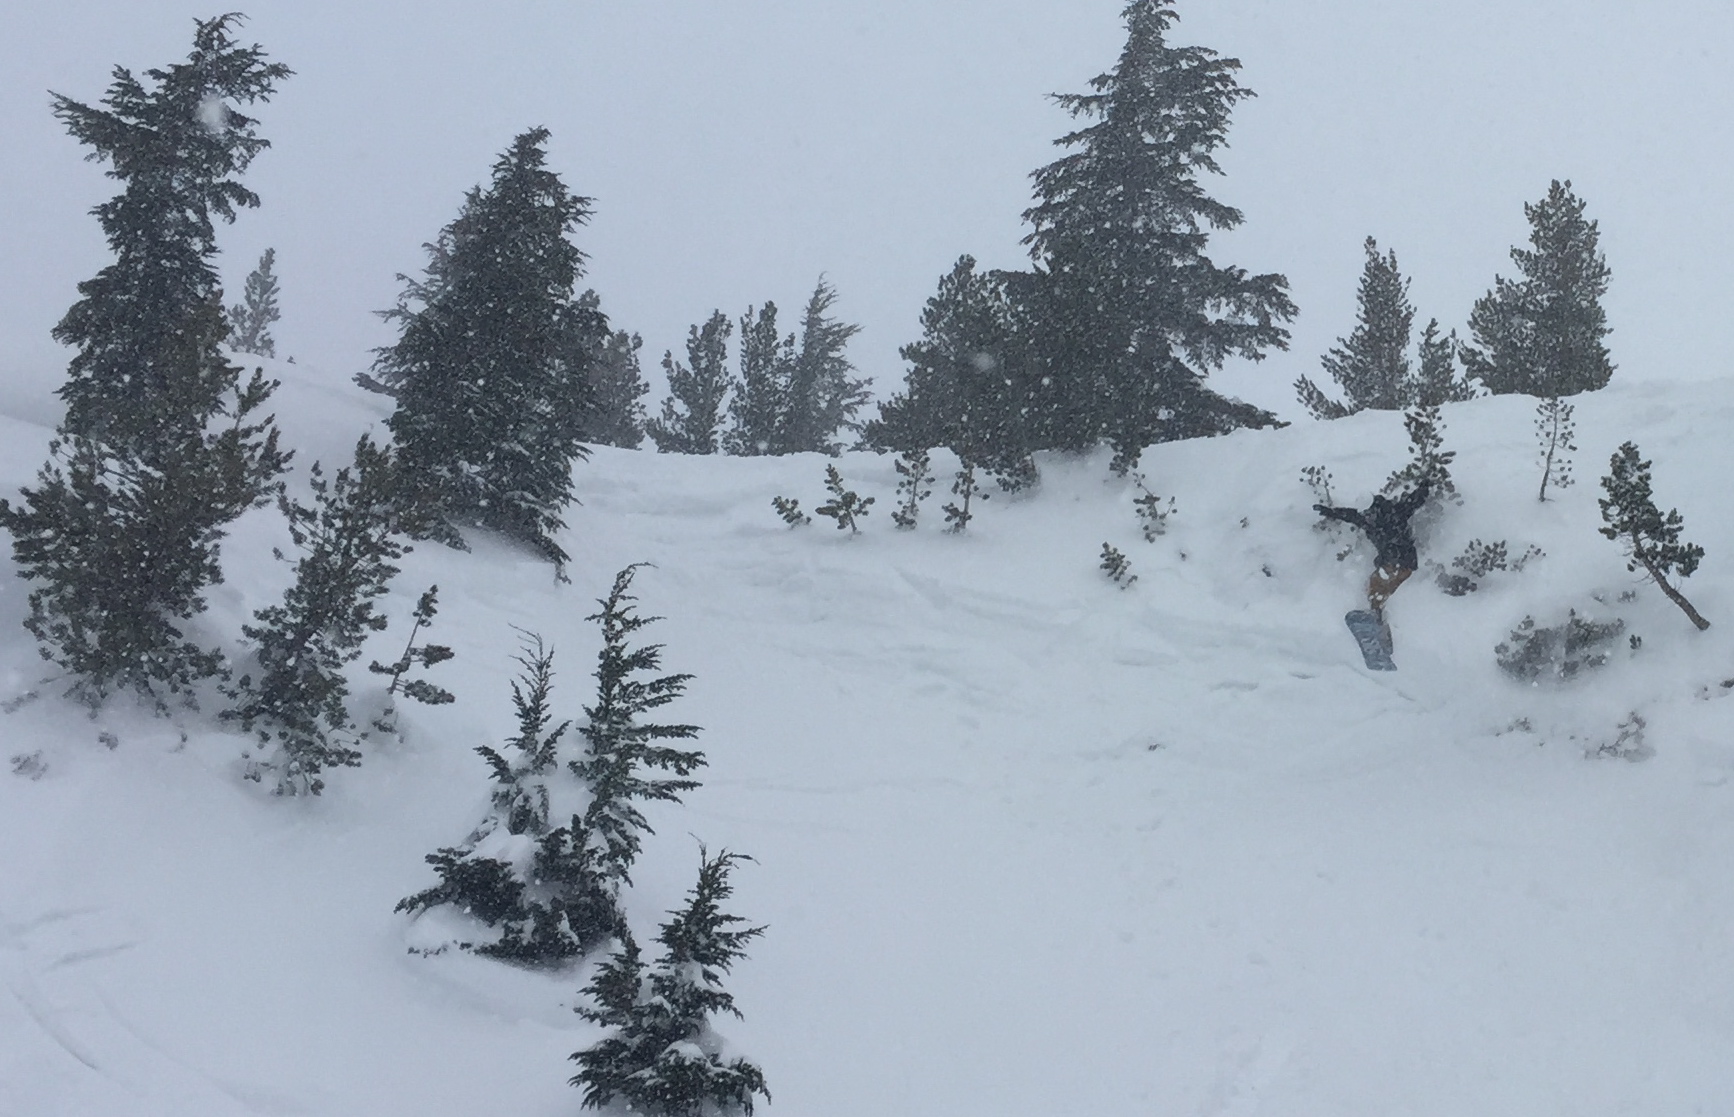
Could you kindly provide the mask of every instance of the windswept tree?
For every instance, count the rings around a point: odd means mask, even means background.
[[[1036,204],[1026,212],[1034,273],[1020,277],[1012,296],[1034,319],[1042,389],[1034,409],[1042,446],[1080,449],[1105,438],[1115,446],[1117,467],[1127,469],[1147,443],[1274,423],[1269,413],[1223,397],[1205,386],[1205,379],[1231,356],[1260,359],[1268,348],[1286,348],[1288,333],[1280,324],[1295,315],[1285,278],[1217,264],[1207,253],[1210,231],[1234,229],[1244,221],[1241,212],[1206,195],[1199,177],[1222,172],[1214,154],[1224,143],[1233,106],[1253,94],[1235,79],[1241,64],[1203,47],[1173,47],[1166,37],[1177,16],[1169,0],[1132,0],[1123,10],[1128,38],[1115,69],[1094,79],[1091,93],[1060,95],[1057,103],[1087,123],[1056,141],[1069,153],[1034,173]]]
[[[688,361],[684,366],[668,351],[661,362],[671,393],[664,401],[660,417],[649,420],[645,428],[661,452],[711,455],[718,451],[719,427],[730,384],[727,362],[728,340],[733,327],[727,316],[718,310],[702,326],[692,325],[686,345]]]
[[[1680,540],[1684,520],[1676,509],[1663,514],[1654,502],[1650,461],[1641,459],[1637,445],[1627,440],[1611,457],[1609,473],[1600,481],[1606,496],[1598,502],[1605,524],[1599,531],[1606,537],[1621,544],[1627,553],[1629,571],[1642,571],[1702,631],[1711,625],[1692,605],[1669,579],[1682,580],[1695,572],[1705,553],[1701,546]]]
[[[842,448],[836,437],[843,432],[859,432],[856,414],[869,398],[869,380],[855,376],[856,369],[845,354],[847,344],[860,330],[860,326],[845,322],[831,313],[839,297],[835,288],[821,275],[803,312],[799,345],[789,369],[787,428],[784,433],[785,452],[817,452],[834,455]]]
[[[830,314],[838,298],[835,288],[821,275],[803,313],[799,335],[779,336],[776,304],[768,302],[756,312],[751,309],[741,318],[740,374],[731,408],[732,426],[724,442],[730,453],[754,456],[809,452],[835,454],[841,449],[837,434],[861,429],[855,417],[868,398],[868,381],[854,376],[855,368],[846,355],[847,342],[861,329]]]
[[[479,526],[531,544],[559,566],[568,557],[555,538],[564,527],[563,511],[571,502],[571,466],[588,452],[581,442],[591,405],[588,363],[599,351],[608,326],[600,310],[573,294],[586,257],[568,238],[591,214],[590,199],[572,194],[546,162],[547,128],[533,128],[517,137],[494,165],[489,185],[470,190],[457,217],[433,243],[424,279],[405,281],[398,305],[382,315],[399,326],[399,341],[377,353],[375,379],[396,394],[397,408],[390,420],[406,482],[435,517],[434,537],[461,546],[460,526]]]
[[[226,314],[229,331],[229,344],[236,351],[267,357],[275,357],[275,344],[269,327],[281,317],[277,299],[279,288],[274,270],[275,248],[266,248],[254,270],[246,277],[242,301],[229,307]]]
[[[233,38],[238,14],[198,22],[188,60],[138,76],[119,66],[100,106],[54,95],[54,114],[124,188],[94,210],[115,260],[77,288],[81,296],[53,331],[56,339],[76,349],[61,396],[67,407],[47,462],[17,508],[0,501],[0,522],[12,533],[19,573],[33,584],[26,627],[40,640],[43,655],[68,670],[76,693],[97,702],[118,686],[138,690],[158,701],[222,670],[221,655],[200,648],[182,626],[205,608],[204,590],[221,579],[219,548],[226,524],[246,509],[269,500],[287,460],[264,408],[275,385],[256,375],[246,384],[221,348],[227,332],[216,269],[215,222],[259,201],[237,178],[268,144],[237,106],[267,100],[290,70]]]
[[[293,541],[302,552],[294,566],[295,578],[280,603],[254,612],[256,623],[242,628],[253,645],[256,665],[227,690],[235,703],[221,716],[258,735],[261,754],[249,767],[253,779],[272,772],[278,794],[320,793],[326,768],[358,765],[361,757],[348,706],[349,684],[344,668],[359,657],[368,635],[385,629],[388,620],[375,606],[398,571],[395,562],[408,550],[397,537],[395,464],[390,451],[364,437],[356,444],[353,462],[327,479],[316,462],[309,477],[314,502],[310,506],[285,495],[278,498]]]
[[[1612,275],[1599,246],[1599,225],[1585,217],[1586,203],[1572,192],[1570,181],[1554,180],[1543,200],[1523,207],[1531,228],[1529,249],[1511,249],[1519,278],[1496,277],[1493,289],[1476,302],[1470,317],[1472,344],[1464,346],[1462,356],[1469,373],[1495,394],[1521,393],[1545,398],[1572,395],[1605,387],[1615,369],[1603,339],[1611,332],[1601,303]]]

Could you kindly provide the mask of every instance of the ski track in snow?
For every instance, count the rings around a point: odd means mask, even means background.
[[[855,538],[823,521],[789,531],[769,507],[774,494],[819,503],[825,459],[697,459],[604,449],[576,467],[567,586],[531,553],[481,536],[467,554],[419,544],[385,603],[393,623],[361,660],[396,656],[416,594],[437,581],[443,605],[431,636],[459,651],[433,678],[459,693],[456,706],[404,710],[404,742],[377,743],[318,800],[279,800],[238,779],[243,740],[191,711],[163,720],[118,701],[93,717],[63,701],[23,630],[26,588],[7,571],[0,597],[0,701],[41,692],[0,718],[6,758],[40,752],[40,778],[0,778],[0,1116],[570,1114],[569,1055],[597,1033],[571,1012],[585,972],[527,973],[461,954],[409,955],[463,927],[394,915],[392,904],[431,881],[423,855],[463,838],[487,802],[486,771],[472,751],[509,733],[515,624],[556,648],[556,700],[566,717],[586,702],[597,637],[585,618],[620,566],[650,561],[635,586],[668,670],[695,675],[673,718],[703,725],[704,785],[682,806],[658,804],[628,907],[642,940],[690,884],[699,841],[747,853],[733,909],[770,929],[728,980],[746,1017],[720,1029],[766,1069],[778,1112],[838,1116],[1445,1116],[1734,1113],[1734,877],[1734,698],[1719,682],[1734,675],[1734,526],[1721,495],[1734,464],[1734,383],[1639,384],[1579,399],[1578,484],[1538,506],[1526,403],[1492,398],[1446,409],[1463,506],[1447,508],[1422,553],[1444,563],[1472,537],[1541,545],[1547,557],[1451,599],[1420,573],[1392,601],[1398,672],[1367,672],[1341,620],[1365,585],[1366,550],[1335,559],[1348,535],[1315,532],[1302,466],[1330,467],[1339,501],[1361,503],[1406,456],[1399,416],[1376,415],[1153,448],[1141,469],[1178,510],[1154,543],[1140,537],[1128,487],[1097,458],[1044,460],[1040,491],[985,501],[966,535],[940,531],[941,483],[913,533],[893,530],[890,459],[851,453],[837,463],[850,487],[879,501]],[[1685,591],[1717,627],[1699,635],[1596,534],[1595,479],[1626,437],[1654,459],[1657,495],[1709,554]],[[1549,623],[1571,608],[1622,618],[1644,644],[1574,686],[1521,687],[1495,668],[1491,649],[1528,612]],[[287,443],[330,466],[383,417],[382,400],[298,365],[272,364]],[[225,639],[285,586],[281,526],[267,509],[236,523],[200,638]],[[49,437],[41,426],[0,416],[0,483],[29,483]],[[1639,761],[1585,759],[1635,709],[1649,725]],[[1140,581],[1122,592],[1095,568],[1104,539],[1126,552]],[[358,705],[381,700],[372,676],[356,672]]]

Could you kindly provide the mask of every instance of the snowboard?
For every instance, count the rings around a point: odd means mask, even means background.
[[[1345,622],[1359,644],[1366,666],[1373,670],[1396,670],[1396,665],[1391,657],[1388,630],[1378,615],[1368,610],[1354,610],[1345,615]]]

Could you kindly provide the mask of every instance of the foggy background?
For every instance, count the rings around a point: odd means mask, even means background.
[[[688,324],[772,298],[793,321],[821,271],[839,288],[838,314],[865,327],[850,352],[882,398],[903,379],[897,347],[918,337],[920,307],[957,256],[968,251],[988,266],[1021,267],[1030,171],[1053,158],[1070,119],[1048,100],[1113,66],[1123,41],[1119,0],[790,0],[442,3],[254,0],[241,35],[297,71],[272,102],[253,110],[271,144],[245,177],[264,203],[220,232],[231,298],[265,246],[277,248],[284,318],[273,327],[279,353],[346,379],[396,336],[372,312],[393,305],[400,272],[420,273],[423,249],[515,134],[539,123],[552,129],[551,162],[574,191],[595,198],[595,218],[576,236],[613,325],[641,333],[653,412],[661,395],[660,354],[682,349]],[[1351,327],[1365,235],[1398,252],[1419,316],[1462,330],[1470,308],[1529,232],[1521,207],[1568,177],[1598,222],[1614,279],[1606,300],[1618,377],[1695,379],[1723,374],[1734,223],[1727,195],[1734,7],[1723,0],[1404,0],[1183,0],[1171,42],[1204,45],[1244,62],[1240,80],[1259,95],[1238,108],[1213,195],[1244,210],[1247,225],[1211,245],[1217,261],[1286,274],[1299,309],[1290,352],[1232,366],[1212,383],[1294,418],[1291,382]],[[48,332],[109,255],[89,209],[116,189],[50,115],[48,89],[94,103],[116,63],[141,71],[185,58],[196,18],[221,12],[162,0],[5,1],[0,103],[0,404],[51,421],[67,357]]]

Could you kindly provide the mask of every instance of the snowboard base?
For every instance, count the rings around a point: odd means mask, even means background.
[[[1372,670],[1396,670],[1396,665],[1391,657],[1388,629],[1377,614],[1367,610],[1354,610],[1345,615],[1345,623],[1357,641],[1367,667]]]

